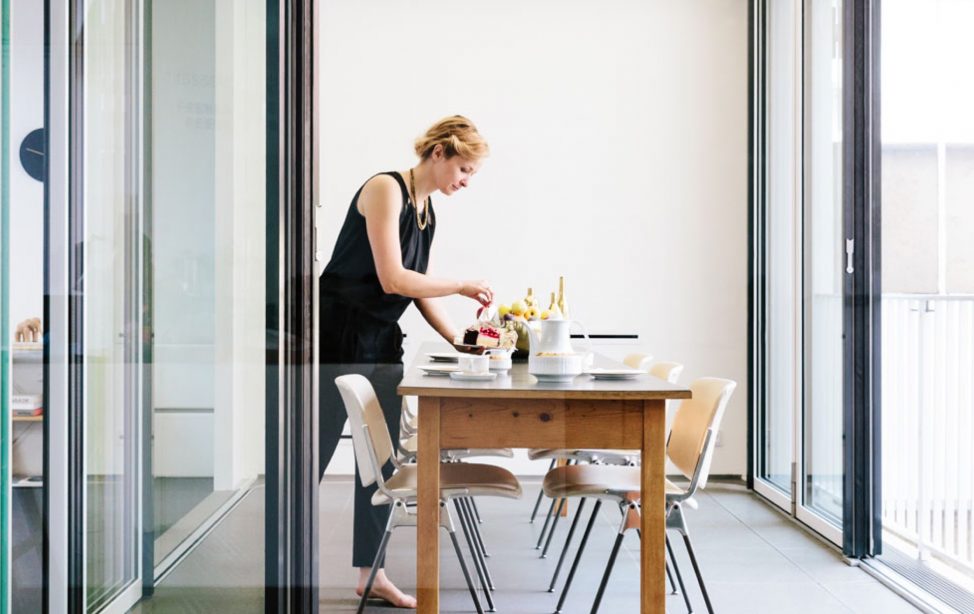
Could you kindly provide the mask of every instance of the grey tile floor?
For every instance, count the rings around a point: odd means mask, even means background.
[[[699,510],[688,510],[688,522],[716,612],[879,613],[916,612],[912,606],[859,569],[847,565],[835,551],[810,535],[739,485],[712,482],[699,497]],[[251,493],[157,589],[155,597],[140,604],[133,612],[262,612],[262,540],[253,538],[263,531],[263,489]],[[568,523],[561,522],[550,555],[542,561],[534,547],[542,523],[527,522],[539,484],[526,482],[522,501],[478,499],[495,582],[497,611],[509,613],[552,613],[558,596],[546,591]],[[320,612],[353,612],[357,603],[353,590],[357,573],[351,569],[352,481],[325,481],[321,491],[321,555]],[[614,508],[603,507],[563,612],[588,612],[610,549],[618,517]],[[609,614],[636,612],[638,607],[638,543],[635,534],[628,534],[600,611]],[[443,612],[469,612],[474,610],[447,537],[442,538],[441,608]],[[387,558],[388,574],[404,587],[415,586],[414,554],[415,530],[403,527],[394,534]],[[701,596],[693,584],[691,566],[680,544],[673,542],[697,612],[705,611]],[[667,612],[686,612],[681,595],[667,597]],[[375,603],[369,612],[394,612]]]
[[[883,613],[917,612],[914,607],[858,568],[847,565],[840,555],[742,487],[734,484],[712,483],[699,497],[699,509],[686,511],[694,545],[716,612]],[[546,590],[570,522],[560,522],[549,556],[542,560],[534,547],[543,522],[527,522],[538,490],[538,484],[525,483],[525,497],[520,501],[482,499],[477,501],[484,521],[482,528],[497,589],[494,596],[498,612],[521,613],[553,612],[559,595]],[[340,483],[324,483],[321,533],[322,545],[322,577],[320,601],[322,612],[354,612],[354,572],[348,567],[351,556],[351,488],[343,498]],[[589,611],[617,529],[619,516],[615,507],[603,506],[564,609],[565,614]],[[638,541],[635,534],[628,533],[600,609],[607,614],[638,611]],[[444,612],[473,612],[473,606],[446,534],[441,538],[441,607]],[[404,587],[415,586],[415,530],[403,527],[394,533],[387,559],[387,572]],[[693,580],[692,567],[675,533],[670,536],[696,612],[707,610]],[[672,595],[667,598],[667,612],[686,612],[682,596]],[[560,577],[565,579],[570,558]],[[392,611],[376,606],[369,611]]]

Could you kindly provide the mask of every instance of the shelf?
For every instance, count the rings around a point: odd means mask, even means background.
[[[16,416],[12,416],[12,422],[42,422],[44,418],[44,415],[34,416],[18,416],[14,415]]]
[[[21,476],[13,476],[11,487],[16,488],[40,488],[44,486],[43,476],[33,476],[29,477]]]

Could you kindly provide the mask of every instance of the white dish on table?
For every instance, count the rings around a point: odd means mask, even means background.
[[[439,376],[445,376],[458,371],[460,367],[453,365],[432,364],[428,365],[419,365],[419,369],[423,371],[424,375]]]
[[[532,373],[533,376],[537,378],[539,382],[554,383],[561,383],[572,382],[578,374],[566,373]]]
[[[461,354],[456,352],[434,352],[427,354],[427,357],[434,362],[450,362],[457,363]]]
[[[494,379],[498,376],[495,372],[479,373],[467,373],[459,371],[449,373],[449,375],[452,379],[462,381],[489,381]]]
[[[491,349],[486,351],[489,361],[489,370],[504,373],[508,372],[512,367],[512,358],[513,350],[501,349]]]
[[[585,373],[596,379],[611,380],[622,380],[633,379],[646,373],[636,369],[630,369],[626,368],[622,369],[593,368]]]

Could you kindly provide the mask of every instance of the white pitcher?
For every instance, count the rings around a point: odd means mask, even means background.
[[[567,381],[582,373],[584,368],[591,362],[590,341],[584,326],[578,321],[559,319],[541,320],[541,334],[536,333],[531,326],[524,326],[528,331],[530,341],[529,364],[528,372],[540,379]],[[577,324],[581,329],[587,345],[586,352],[577,353],[571,345],[571,336],[570,332],[572,324]]]

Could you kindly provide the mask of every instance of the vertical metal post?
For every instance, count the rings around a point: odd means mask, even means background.
[[[315,40],[317,0],[267,0],[267,333],[265,555],[265,612],[318,612],[318,517],[318,436],[316,351],[316,300],[317,278],[314,266],[314,205],[317,185],[316,158]]]

